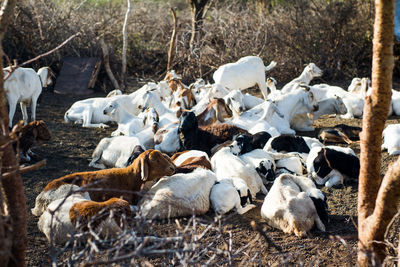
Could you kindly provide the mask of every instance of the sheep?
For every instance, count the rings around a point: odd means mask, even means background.
[[[313,78],[322,76],[323,73],[321,69],[317,67],[314,63],[309,63],[304,69],[300,76],[296,78],[290,82],[285,85],[281,90],[282,93],[285,94],[294,90],[298,88],[301,83],[308,85],[311,81]]]
[[[361,133],[362,129],[361,127],[356,127],[350,126],[343,124],[338,124],[331,128],[326,128],[321,130],[318,136],[318,138],[321,142],[325,143],[326,142],[335,142],[351,144],[355,143],[359,143],[359,134]]]
[[[389,154],[392,155],[396,155],[400,154],[400,124],[393,124],[386,126],[386,127],[383,132],[383,135],[384,141],[382,145],[382,149],[387,149]]]
[[[88,172],[80,172],[67,175],[54,180],[47,184],[46,186],[36,199],[36,203],[40,205],[33,210],[43,210],[43,203],[46,203],[45,199],[49,199],[60,186],[67,184],[73,184],[81,187],[85,185],[85,190],[89,191],[90,198],[95,201],[103,201],[113,197],[121,197],[131,203],[135,203],[137,199],[134,193],[140,190],[141,186],[148,181],[156,180],[166,175],[172,175],[175,171],[175,166],[167,155],[155,150],[150,149],[145,151],[136,158],[130,166],[123,168],[117,168]],[[90,189],[97,189],[101,190],[90,191]]]
[[[121,231],[121,221],[122,213],[130,217],[132,213],[127,201],[116,198],[113,198],[104,202],[95,202],[87,199],[79,194],[75,194],[64,199],[59,199],[51,202],[47,209],[40,217],[38,223],[38,227],[46,236],[50,243],[52,241],[57,245],[63,245],[70,240],[75,231],[81,229],[86,230],[89,226],[103,238],[112,237],[117,236]]]
[[[21,161],[25,161],[30,162],[32,159],[37,160],[36,155],[31,151],[31,147],[36,144],[40,144],[51,139],[51,135],[47,127],[47,126],[43,120],[33,121],[26,125],[21,128],[19,140],[20,156]],[[11,138],[16,140],[16,136],[12,135]],[[16,145],[15,143],[14,148],[16,152]]]
[[[243,214],[252,209],[256,207],[252,202],[250,190],[248,188],[246,184],[242,179],[236,178],[230,179],[222,179],[215,183],[211,189],[210,198],[211,205],[216,214],[222,215],[228,212],[234,208],[238,214]]]
[[[326,230],[323,219],[327,222],[328,216],[326,210],[326,206],[325,197],[321,191],[317,189],[312,181],[308,178],[289,174],[281,174],[274,182],[268,194],[265,198],[261,210],[261,215],[267,222],[271,226],[279,229],[288,234],[294,234],[299,237],[304,237],[312,228],[316,224],[317,228],[322,231]]]
[[[140,210],[144,217],[150,219],[158,218],[159,219],[177,217],[191,215],[193,214],[198,215],[206,213],[209,209],[210,203],[209,198],[211,189],[216,179],[215,175],[212,171],[201,168],[199,168],[190,173],[180,173],[161,178],[143,197],[139,204]]]
[[[238,89],[242,90],[256,85],[257,84],[261,91],[264,99],[267,99],[268,92],[265,81],[265,71],[269,71],[276,66],[276,62],[272,61],[266,68],[261,58],[256,56],[247,56],[243,57],[234,63],[229,63],[221,66],[214,72],[213,76],[214,82],[223,86],[227,89],[230,90]]]
[[[344,178],[349,178],[358,179],[360,168],[360,161],[352,149],[335,146],[328,146],[326,147],[316,147],[312,148],[307,159],[307,169],[309,177],[313,179],[319,185],[324,185],[327,187],[331,187],[339,184],[343,184]]]
[[[100,169],[113,168],[113,167],[120,168],[128,167],[127,163],[137,145],[141,146],[140,140],[134,136],[118,136],[114,137],[108,138],[103,138],[96,147],[92,154],[92,159],[88,166]]]
[[[209,155],[211,154],[211,150],[216,144],[220,144],[230,139],[235,135],[242,133],[248,134],[248,132],[236,126],[229,124],[220,124],[208,126],[201,128],[198,127],[198,120],[193,112],[183,112],[180,118],[180,122],[179,124],[178,131],[181,149],[189,150],[194,149],[204,151]]]
[[[11,67],[3,68],[4,77],[9,76],[4,82],[4,88],[5,94],[9,107],[9,127],[11,128],[13,124],[13,119],[16,109],[17,104],[20,103],[24,123],[27,124],[28,120],[27,105],[31,104],[31,119],[32,121],[36,120],[36,111],[37,101],[42,91],[42,87],[46,87],[52,83],[51,76],[51,71],[49,67],[42,67],[36,72],[31,68],[25,68],[19,67],[15,69]]]
[[[343,101],[340,97],[336,96],[335,98],[328,98],[324,100],[318,102],[318,110],[309,114],[304,113],[296,115],[292,121],[291,126],[294,130],[299,131],[312,131],[316,130],[312,126],[313,122],[319,118],[323,115],[328,114],[347,114],[347,109]]]
[[[214,154],[211,159],[212,170],[214,171],[216,175],[218,180],[228,177],[240,178],[244,180],[248,186],[250,190],[252,197],[255,198],[257,193],[261,190],[263,194],[267,194],[268,192],[264,185],[260,176],[252,165],[245,162],[239,157],[234,155],[229,147],[223,147]]]

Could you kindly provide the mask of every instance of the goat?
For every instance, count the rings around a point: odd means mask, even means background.
[[[292,135],[281,135],[272,138],[268,140],[267,144],[265,145],[264,150],[275,153],[276,152],[296,152],[301,153],[302,157],[308,158],[306,156],[310,153],[310,149],[314,147],[322,147],[323,145],[319,140],[315,138],[307,137]]]
[[[154,139],[155,149],[163,152],[168,154],[172,154],[180,150],[181,148],[179,135],[178,130],[178,123],[172,123],[170,124],[157,130],[157,131],[154,135]]]
[[[400,154],[400,124],[393,124],[386,126],[386,127],[383,132],[383,135],[384,141],[382,145],[382,149],[387,149],[389,154],[392,155],[396,155]]]
[[[108,169],[90,172],[80,172],[67,175],[54,180],[47,184],[41,193],[37,196],[34,210],[35,214],[41,214],[46,207],[44,207],[48,201],[59,187],[66,184],[73,184],[81,187],[85,185],[85,190],[92,189],[102,189],[99,191],[90,191],[89,194],[91,199],[95,201],[103,201],[113,197],[121,197],[133,204],[136,200],[135,192],[140,190],[143,184],[147,181],[156,180],[166,175],[172,175],[175,171],[175,166],[167,155],[155,150],[150,149],[142,153],[128,167]]]
[[[301,83],[308,85],[311,81],[313,78],[322,76],[323,73],[321,69],[317,67],[314,63],[309,63],[304,69],[300,76],[294,79],[283,87],[281,90],[282,93],[285,94],[294,90],[298,88]]]
[[[248,186],[250,190],[252,197],[255,198],[257,193],[261,190],[263,194],[267,194],[268,192],[264,185],[260,176],[252,165],[245,162],[239,157],[234,155],[231,151],[229,147],[224,147],[219,150],[212,156],[211,161],[212,168],[216,175],[218,180],[223,179],[227,177],[240,178],[244,180]]]
[[[115,137],[107,138],[103,138],[96,147],[92,154],[92,159],[88,166],[101,169],[117,167],[118,168],[123,168],[129,166],[127,164],[129,160],[133,153],[135,146],[141,146],[140,140],[134,136],[117,136]]]
[[[58,245],[63,245],[70,240],[73,233],[80,229],[87,230],[89,224],[102,238],[113,237],[117,236],[121,231],[121,219],[122,215],[131,216],[132,212],[127,201],[116,198],[103,202],[95,202],[87,199],[78,194],[75,194],[64,199],[59,199],[52,202],[40,217],[38,223],[39,228],[46,236],[48,240],[53,242]]]
[[[161,219],[191,215],[193,214],[198,215],[206,213],[209,209],[210,203],[209,199],[211,189],[216,179],[215,175],[212,171],[201,168],[199,168],[189,173],[180,173],[161,178],[156,184],[152,186],[139,203],[140,210],[145,217],[149,219],[157,218]]]
[[[248,133],[247,131],[240,128],[236,126],[229,124],[220,124],[208,126],[201,128],[198,127],[198,120],[193,112],[183,112],[180,118],[180,122],[179,124],[178,131],[181,149],[189,150],[194,149],[204,151],[209,155],[211,154],[211,150],[216,144],[220,144],[230,139],[234,136],[241,133]]]
[[[314,183],[309,178],[305,177],[288,174],[281,174],[274,182],[268,194],[265,198],[261,210],[261,215],[267,222],[271,226],[280,229],[284,232],[290,234],[294,234],[299,237],[304,237],[312,228],[316,224],[317,228],[322,231],[326,230],[323,220],[327,223],[328,217],[326,210],[326,204],[325,197],[321,191],[315,187]]]
[[[186,173],[191,172],[195,169],[199,168],[203,168],[211,170],[211,164],[208,156],[205,152],[197,150],[187,150],[189,151],[184,151],[175,153],[171,158],[172,162],[177,166],[176,171],[176,173]]]
[[[216,122],[221,122],[221,123],[225,121],[224,119],[232,116],[232,112],[231,110],[225,102],[224,99],[218,98],[211,101],[205,110],[196,116],[198,121],[198,125],[201,126],[208,126],[213,124]]]
[[[261,91],[264,99],[267,99],[268,91],[266,86],[265,77],[265,71],[269,71],[276,66],[276,62],[272,61],[266,68],[261,58],[256,56],[247,56],[240,59],[234,63],[229,63],[221,66],[214,72],[213,77],[215,83],[219,84],[230,90],[238,89],[242,90],[256,85],[257,84]]]
[[[36,155],[30,149],[36,144],[40,144],[51,139],[51,135],[47,127],[47,126],[43,120],[33,121],[28,124],[23,126],[19,134],[19,146],[21,154],[21,160],[26,161],[31,161],[31,159],[37,160]],[[16,139],[16,136],[12,136],[12,139]],[[13,149],[16,150],[16,144]]]
[[[223,98],[226,104],[233,113],[236,116],[240,116],[240,115],[246,108],[244,102],[244,96],[241,91],[237,89],[238,90],[233,90],[231,91]]]
[[[27,124],[28,120],[27,105],[31,104],[31,119],[32,121],[36,120],[36,111],[37,101],[42,91],[42,87],[46,87],[52,83],[51,76],[51,71],[49,67],[42,67],[36,72],[30,68],[24,68],[20,67],[13,70],[10,66],[3,69],[4,77],[11,73],[7,80],[4,81],[4,88],[5,94],[9,107],[9,127],[11,128],[13,124],[13,119],[16,109],[17,104],[20,103],[24,123]]]
[[[324,185],[327,187],[331,187],[339,184],[343,184],[344,179],[348,177],[349,178],[358,179],[360,167],[360,162],[352,149],[335,146],[329,146],[325,147],[316,147],[312,148],[307,159],[307,169],[309,177],[315,180],[318,185]]]
[[[350,126],[343,124],[339,124],[331,128],[326,128],[321,130],[318,136],[318,138],[321,142],[325,143],[326,142],[334,142],[351,144],[355,143],[359,143],[359,134],[361,133],[362,129],[363,128]]]
[[[319,101],[318,102],[318,110],[314,112],[308,114],[304,113],[296,115],[293,119],[291,124],[292,128],[298,131],[312,131],[316,130],[312,126],[313,122],[319,118],[323,115],[328,114],[347,114],[347,109],[343,101],[340,97],[336,96],[335,98],[329,98]]]
[[[119,103],[118,99],[114,99],[113,101],[109,102],[103,110],[103,114],[111,117],[113,121],[118,122],[118,127],[115,131],[111,133],[111,136],[117,136],[122,135],[131,136],[143,130],[145,126],[143,120],[134,115],[130,113],[121,105]]]
[[[256,207],[252,202],[251,194],[249,189],[245,182],[241,179],[237,178],[233,178],[231,179],[222,179],[215,183],[212,188],[210,194],[210,199],[211,205],[213,209],[217,214],[221,215],[226,213],[235,208],[236,212],[239,214],[243,214],[251,209]]]

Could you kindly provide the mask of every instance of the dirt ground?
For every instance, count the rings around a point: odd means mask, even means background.
[[[232,215],[223,220],[224,226],[233,233],[233,247],[239,247],[256,238],[259,233],[252,230],[249,222],[253,220],[265,229],[266,234],[275,244],[281,248],[282,253],[276,253],[275,249],[268,246],[262,238],[256,244],[258,252],[262,254],[262,262],[248,262],[248,265],[270,265],[279,266],[285,261],[286,265],[327,266],[354,266],[356,261],[357,232],[355,224],[357,220],[357,181],[347,181],[343,188],[322,189],[328,200],[330,220],[325,233],[314,229],[307,238],[300,238],[282,233],[281,231],[268,226],[261,218],[260,211],[264,196],[259,194],[257,198],[257,207],[244,215]],[[52,134],[52,140],[32,150],[47,160],[47,165],[39,170],[23,175],[27,204],[29,209],[33,208],[36,197],[49,181],[66,174],[79,171],[94,170],[88,166],[89,159],[98,142],[104,137],[109,136],[114,127],[107,129],[83,128],[78,125],[65,123],[63,119],[64,114],[71,104],[84,97],[58,95],[45,90],[37,110],[37,118],[45,120]],[[44,235],[38,230],[37,223],[38,219],[29,212],[27,266],[49,266],[50,261],[48,243]],[[317,130],[306,134],[310,136],[316,135],[321,127],[333,126],[339,123],[344,123],[354,126],[361,126],[361,119],[344,120],[333,118],[322,118],[315,123]],[[155,228],[162,232],[174,228],[175,223],[167,222],[155,222]],[[386,171],[388,164],[396,159],[383,151],[382,168],[382,174]],[[390,242],[397,242],[398,234],[394,234],[399,225],[398,219],[393,225],[388,237]],[[167,259],[161,258],[150,261],[157,265],[172,265]],[[400,123],[400,117],[391,117],[387,123]],[[204,217],[212,219],[214,215],[210,210]],[[358,155],[359,145],[351,145]],[[89,97],[105,95],[99,92]],[[18,112],[15,118],[20,118],[22,114]],[[185,218],[179,220],[185,222]]]

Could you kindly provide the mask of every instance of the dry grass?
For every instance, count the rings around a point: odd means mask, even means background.
[[[129,27],[128,74],[132,77],[162,77],[166,68],[169,39],[172,31],[172,20],[169,10],[170,5],[177,8],[178,25],[175,70],[183,75],[185,82],[191,82],[197,77],[202,77],[211,81],[212,72],[221,64],[232,62],[245,55],[260,55],[266,63],[273,59],[280,64],[272,74],[281,82],[286,82],[299,74],[306,63],[313,62],[325,70],[324,80],[351,78],[355,76],[368,76],[370,72],[373,6],[371,1],[352,0],[348,1],[296,0],[283,6],[276,5],[273,9],[260,12],[253,2],[223,1],[214,1],[206,16],[204,23],[204,34],[200,44],[191,52],[189,48],[190,30],[190,10],[185,0],[165,1],[144,1],[134,2]],[[111,47],[111,67],[118,78],[121,68],[122,25],[126,2],[122,1],[28,1],[19,2],[15,19],[4,39],[4,50],[9,56],[21,62],[49,50],[71,35],[79,31],[83,34],[57,53],[38,62],[33,67],[50,65],[56,70],[60,70],[63,56],[92,56],[103,57],[97,37],[102,36]],[[99,75],[101,83],[108,82],[104,71]]]

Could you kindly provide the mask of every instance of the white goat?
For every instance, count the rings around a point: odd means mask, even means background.
[[[393,124],[386,126],[386,127],[383,132],[384,141],[382,145],[382,149],[387,149],[389,154],[392,155],[396,155],[400,154],[400,124]]]
[[[284,86],[281,90],[282,93],[287,93],[293,90],[298,89],[300,84],[302,83],[308,85],[311,81],[313,78],[322,76],[323,73],[321,69],[317,67],[314,63],[309,63],[304,69],[300,76],[296,78]]]
[[[314,128],[312,126],[313,122],[319,118],[323,115],[328,114],[347,114],[347,109],[343,101],[340,97],[336,96],[335,98],[328,98],[324,100],[318,102],[318,110],[314,112],[308,114],[304,113],[296,115],[292,122],[292,128],[298,131],[314,131]]]
[[[118,127],[115,131],[111,133],[111,136],[120,136],[118,135],[132,136],[137,133],[144,129],[145,126],[143,120],[127,111],[124,106],[120,105],[118,99],[114,99],[113,101],[109,102],[103,111],[103,114],[111,117],[114,121],[118,123]]]
[[[230,179],[222,179],[217,182],[213,186],[211,190],[210,197],[211,205],[216,213],[221,215],[226,213],[233,209],[235,209],[238,214],[243,214],[256,206],[247,200],[251,199],[251,194],[246,183],[242,179],[236,178],[232,178]],[[243,202],[240,200],[245,199]]]
[[[290,234],[294,234],[299,237],[304,237],[316,223],[318,230],[325,231],[325,226],[320,217],[316,207],[311,197],[324,201],[325,198],[321,191],[317,189],[312,181],[305,177],[287,174],[281,174],[275,181],[268,194],[265,198],[261,210],[261,215],[267,222],[271,226],[280,229],[284,232]]]
[[[145,195],[139,204],[142,213],[145,217],[150,219],[157,218],[161,219],[175,217],[190,215],[194,214],[198,215],[206,213],[209,209],[210,203],[210,193],[211,189],[214,184],[216,179],[215,175],[212,171],[201,168],[197,168],[193,172],[184,174],[180,173],[161,178]]]
[[[268,93],[267,87],[265,81],[265,71],[269,71],[276,66],[276,62],[272,61],[266,68],[261,58],[256,56],[247,56],[240,59],[234,63],[229,63],[221,66],[214,72],[213,77],[215,83],[220,84],[226,88],[230,90],[238,89],[242,90],[256,85],[257,84],[266,100]]]
[[[42,87],[46,87],[52,83],[49,67],[42,67],[36,72],[32,69],[19,67],[12,72],[8,79],[4,81],[4,88],[9,108],[9,126],[11,129],[13,118],[16,110],[16,106],[19,102],[20,104],[24,122],[26,125],[28,122],[27,104],[31,104],[31,119],[36,121],[36,111],[37,101],[42,91]],[[13,70],[9,67],[3,69],[4,78]]]
[[[140,141],[137,137],[133,136],[116,136],[109,138],[103,138],[96,147],[96,148],[92,154],[92,159],[88,166],[96,168],[102,169],[115,167],[120,168],[126,167],[127,162],[133,151],[136,145],[141,145]]]
[[[223,98],[225,102],[231,110],[232,111],[234,116],[240,116],[241,113],[246,110],[246,108],[244,102],[244,97],[242,93],[238,88],[237,90],[233,90],[230,92],[224,97]]]
[[[261,190],[263,194],[267,194],[268,192],[263,183],[261,178],[255,169],[252,165],[245,162],[237,156],[236,156],[231,152],[229,147],[224,147],[218,151],[212,156],[211,161],[212,169],[215,173],[217,177],[217,180],[223,179],[227,177],[240,178],[244,180],[248,186],[250,190],[252,197],[255,199],[257,193]]]

